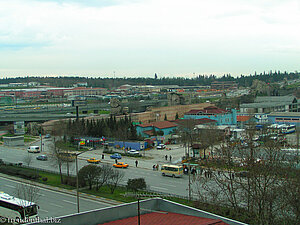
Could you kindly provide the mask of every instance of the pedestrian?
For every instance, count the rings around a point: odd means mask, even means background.
[[[116,165],[118,162],[116,158],[115,161]]]
[[[135,164],[137,168],[138,165],[138,161],[136,159]]]
[[[104,154],[102,154],[102,159],[104,159]]]
[[[169,159],[170,157],[170,163],[172,160],[172,156],[170,154]]]
[[[156,168],[157,172],[159,169],[159,165],[157,163]]]
[[[156,168],[155,163],[153,166],[153,172]]]
[[[166,154],[165,157],[166,162],[168,157]]]
[[[184,174],[188,174],[188,170],[185,166],[184,170]]]

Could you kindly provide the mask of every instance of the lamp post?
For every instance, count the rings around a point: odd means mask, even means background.
[[[78,155],[82,154],[80,153],[75,155],[77,156],[75,157],[76,161],[76,186],[77,202],[77,210],[78,214],[80,212],[79,199],[79,186],[78,171]]]
[[[92,151],[94,149],[92,148],[90,149],[89,150],[78,153],[75,154],[76,171],[76,188],[77,204],[77,210],[78,214],[80,212],[79,197],[79,185],[78,170],[78,156],[88,151]],[[80,146],[80,141],[78,144],[78,149]]]

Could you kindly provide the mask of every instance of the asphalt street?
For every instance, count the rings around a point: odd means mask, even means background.
[[[40,218],[55,217],[77,213],[77,202],[76,195],[73,195],[70,190],[70,194],[63,192],[49,189],[44,187],[34,186],[38,189],[35,203],[40,206],[39,213]],[[17,191],[18,185],[23,184],[24,186],[24,182],[22,182],[8,178],[0,176],[0,191],[11,195],[17,197],[16,195]],[[110,203],[106,203],[95,200],[90,199],[81,197],[80,200],[80,212],[87,211],[107,207],[112,205]]]
[[[188,176],[184,176],[181,178],[174,178],[162,176],[160,171],[153,171],[152,167],[154,163],[159,165],[173,163],[181,159],[184,149],[182,149],[178,146],[172,146],[170,150],[155,150],[146,151],[146,157],[141,158],[125,157],[118,161],[123,161],[129,164],[129,169],[120,169],[116,168],[116,170],[120,170],[124,172],[124,177],[121,184],[126,185],[128,179],[137,178],[145,178],[149,190],[162,192],[168,194],[174,194],[182,196],[187,196],[188,194],[187,187],[188,189]],[[50,140],[44,139],[43,153],[28,153],[25,147],[13,148],[4,146],[0,146],[0,158],[7,162],[17,163],[21,161],[24,165],[24,158],[29,155],[32,157],[30,167],[40,168],[45,170],[58,172],[58,168],[52,160],[44,161],[36,160],[36,156],[43,154],[50,154],[46,144],[50,142]],[[110,159],[110,155],[106,154],[104,160],[102,160],[102,151],[101,149],[84,153],[78,157],[78,164],[80,168],[88,164],[87,159],[91,157],[95,157],[101,160],[101,164],[105,164],[112,165],[115,161],[114,159]],[[73,163],[69,163],[70,174],[74,175],[76,174],[74,161]],[[173,161],[165,160],[165,155],[172,155]],[[67,173],[66,165],[63,165],[63,172]],[[135,160],[138,160],[138,168],[135,167]],[[39,145],[40,141],[35,143],[31,143],[31,145]]]

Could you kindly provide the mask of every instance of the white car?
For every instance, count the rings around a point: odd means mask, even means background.
[[[132,149],[133,150],[130,150],[126,153],[133,155],[137,155],[141,154],[137,151]]]
[[[40,149],[39,146],[29,146],[27,150],[29,153],[40,153]]]
[[[157,147],[157,149],[165,149],[167,147],[163,144],[159,144]]]

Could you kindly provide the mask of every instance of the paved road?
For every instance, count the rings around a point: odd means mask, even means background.
[[[38,187],[37,198],[36,203],[40,206],[39,213],[40,218],[51,217],[56,217],[70,214],[77,213],[77,203],[76,196],[74,195],[61,192],[48,189],[42,187]],[[6,193],[11,195],[16,196],[16,190],[18,186],[23,183],[21,182],[4,177],[0,177],[0,190]],[[112,206],[111,204],[85,198],[80,198],[80,212]]]
[[[168,162],[164,159],[165,154],[169,155],[172,154],[174,160],[179,160],[184,150],[182,149],[177,149],[177,151],[173,150],[162,150],[164,151],[153,150],[153,153],[146,151],[146,159],[138,158],[138,168],[135,167],[135,162],[136,158],[130,157],[123,157],[120,161],[126,162],[130,165],[128,169],[115,169],[123,171],[125,175],[121,183],[125,185],[128,179],[137,178],[145,178],[147,184],[150,190],[157,191],[185,196],[188,196],[188,176],[184,176],[180,178],[163,177],[159,171],[153,171],[152,168],[153,164],[157,164],[161,165]],[[4,161],[17,163],[18,162],[24,162],[24,157],[30,155],[33,157],[30,166],[34,167],[58,172],[58,169],[53,161],[39,161],[34,158],[38,155],[45,154],[49,154],[46,143],[51,140],[45,140],[44,151],[45,152],[36,154],[32,153],[27,153],[26,147],[20,148],[8,148],[4,146],[0,146],[0,156]],[[95,157],[101,159],[104,164],[112,165],[115,161],[109,157],[106,153],[104,161],[101,158],[102,150],[95,150],[90,152],[87,152],[79,156],[78,165],[79,163],[79,168],[89,164],[85,160],[91,157]],[[75,162],[69,164],[70,166],[70,173],[75,175]],[[66,174],[66,165],[64,165],[63,170]],[[36,143],[31,145],[36,145],[40,143]]]

